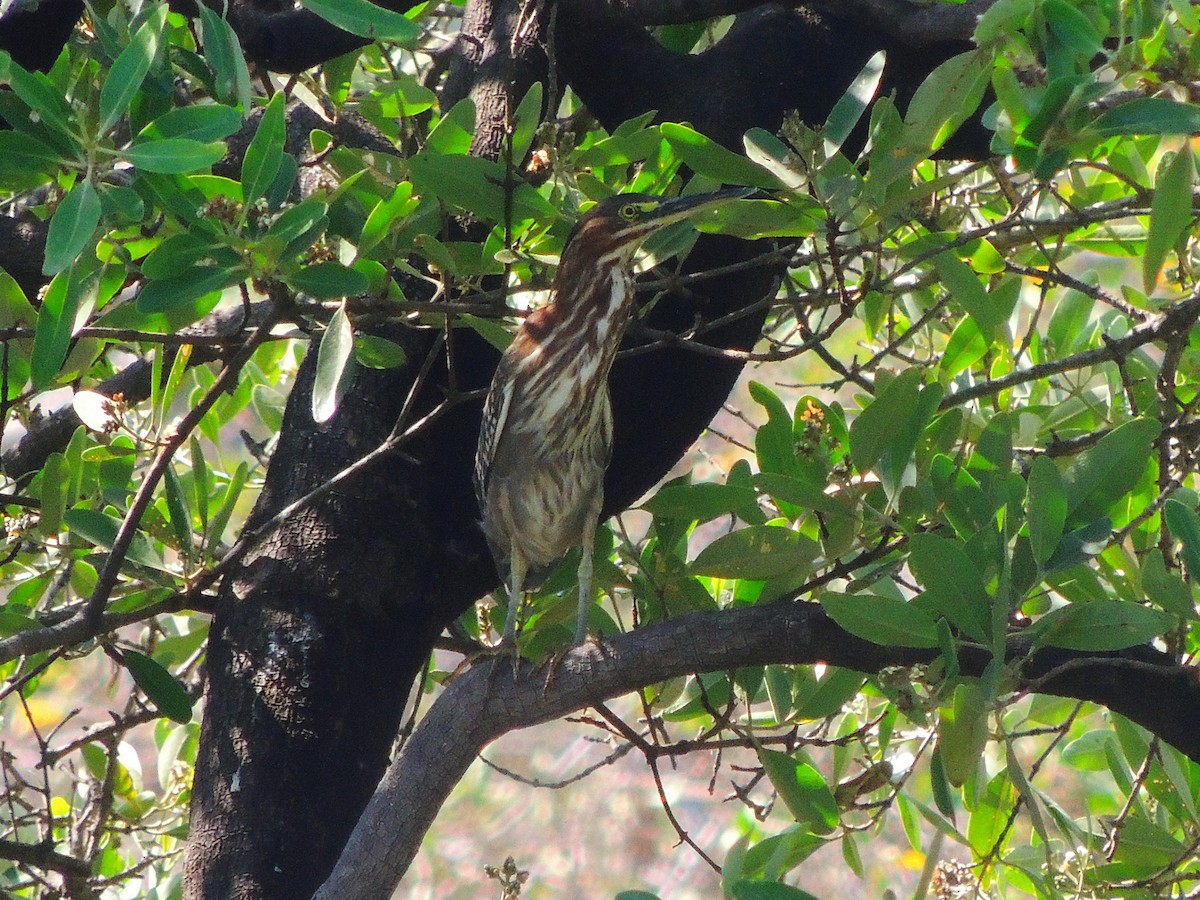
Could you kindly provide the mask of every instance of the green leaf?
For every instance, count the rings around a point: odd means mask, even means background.
[[[215,549],[222,539],[237,502],[243,491],[249,475],[249,467],[245,461],[239,463],[229,481],[216,510],[206,527],[206,546],[211,549]]]
[[[469,152],[476,125],[476,107],[472,98],[468,97],[457,102],[446,114],[442,116],[426,138],[425,151],[438,155],[464,155]]]
[[[411,182],[405,181],[399,183],[390,197],[379,201],[367,216],[358,245],[358,253],[360,257],[377,245],[387,236],[393,224],[398,219],[411,214],[420,206],[420,200],[412,198],[413,186]]]
[[[229,106],[220,104],[194,104],[174,108],[155,119],[140,131],[139,137],[148,140],[159,140],[173,138],[207,142],[216,141],[230,136],[241,127],[241,117],[237,110]]]
[[[49,455],[42,467],[38,529],[39,533],[47,537],[52,537],[58,534],[62,524],[62,518],[66,508],[70,483],[68,462],[62,453],[56,452]]]
[[[997,851],[1004,855],[1005,844],[1004,838],[1006,833],[1011,841],[1010,817],[1017,798],[1017,793],[1006,771],[1001,771],[988,782],[987,787],[971,812],[967,833],[971,848],[980,856]]]
[[[137,168],[144,171],[165,174],[179,174],[205,170],[221,159],[226,154],[226,145],[221,141],[203,142],[186,138],[167,138],[147,141],[140,141],[121,151],[122,155]]]
[[[1051,558],[1062,536],[1067,513],[1067,500],[1060,471],[1049,457],[1043,455],[1035,458],[1031,466],[1028,478],[1026,503],[1031,551],[1036,562],[1041,565]]]
[[[833,794],[821,774],[810,764],[799,761],[788,754],[760,747],[757,752],[768,777],[786,806],[797,822],[809,828],[816,834],[828,834],[836,828],[839,820],[838,807]]]
[[[38,315],[30,363],[31,375],[35,389],[42,390],[48,387],[59,373],[67,356],[77,313],[88,294],[96,289],[97,279],[95,270],[80,266],[75,266],[55,276],[45,292]]]
[[[974,318],[969,316],[959,321],[945,347],[939,367],[944,378],[952,378],[976,363],[986,354],[989,344],[980,332],[979,328]]]
[[[277,92],[268,103],[260,120],[254,137],[247,148],[242,164],[241,179],[245,207],[251,207],[270,188],[282,166],[286,134],[285,113],[285,98],[283,92]]]
[[[895,436],[912,417],[917,410],[920,398],[919,388],[922,378],[921,370],[914,366],[895,377],[855,419],[849,429],[851,456],[856,467],[861,473],[869,470],[879,461],[895,440]]]
[[[933,263],[943,284],[956,303],[962,306],[974,320],[984,340],[990,344],[1003,324],[1003,319],[996,305],[973,270],[950,251],[946,251],[933,258]]]
[[[1064,534],[1052,554],[1042,568],[1042,575],[1049,575],[1076,565],[1087,563],[1094,557],[1100,554],[1112,539],[1112,521],[1105,516],[1087,525]]]
[[[185,554],[190,554],[193,544],[192,519],[186,496],[173,465],[167,465],[164,478],[164,487],[169,519],[180,548]]]
[[[539,80],[533,84],[522,99],[513,117],[511,140],[512,164],[517,167],[528,153],[533,141],[541,119],[544,93],[542,84]]]
[[[686,125],[675,123],[664,123],[660,126],[662,135],[682,161],[696,172],[723,183],[773,189],[777,189],[782,186],[779,180],[769,172],[743,156],[725,148]]]
[[[90,179],[85,177],[76,184],[59,205],[50,221],[47,237],[45,257],[42,271],[45,275],[54,276],[65,270],[76,260],[95,233],[101,217],[101,204],[99,196]]]
[[[203,28],[203,47],[205,56],[216,76],[216,88],[220,99],[232,99],[241,107],[244,116],[249,114],[251,103],[250,77],[238,37],[228,22],[214,10],[202,3],[197,5]]]
[[[110,550],[115,542],[121,521],[97,510],[76,507],[64,512],[63,520],[71,532],[98,547]],[[160,570],[164,569],[163,560],[153,548],[149,539],[143,532],[134,533],[126,557],[129,561]]]
[[[942,709],[939,718],[938,726],[939,748],[947,779],[954,786],[961,787],[975,771],[987,742],[988,734],[989,699],[986,692],[977,681],[959,683],[955,688],[951,707]]]
[[[30,135],[9,130],[0,131],[0,172],[21,173],[52,173],[59,168],[63,160],[58,152],[40,140]]]
[[[992,68],[991,54],[976,49],[953,57],[935,68],[917,90],[906,111],[903,144],[923,155],[938,149],[945,141],[978,107],[990,79]]]
[[[183,724],[190,722],[192,717],[192,702],[181,684],[161,665],[146,655],[132,650],[123,650],[121,654],[123,662],[135,681],[158,711],[168,718]]]
[[[818,900],[815,896],[803,890],[782,883],[761,881],[740,880],[734,883],[730,889],[734,900]]]
[[[1136,486],[1146,469],[1154,442],[1162,430],[1161,422],[1148,418],[1138,418],[1122,424],[1101,438],[1096,445],[1080,456],[1063,477],[1068,504],[1068,525],[1082,525],[1094,521],[1107,513],[1113,504],[1126,495]]]
[[[850,595],[827,592],[821,598],[821,604],[836,623],[851,634],[879,645],[921,648],[932,648],[938,646],[937,627],[935,620],[918,607],[899,599],[866,594]]]
[[[755,436],[755,450],[760,471],[781,474],[794,474],[796,469],[795,446],[792,417],[786,406],[768,386],[756,381],[751,381],[748,388],[751,398],[768,412],[768,421],[757,428]]]
[[[323,335],[318,348],[317,365],[311,400],[312,417],[316,423],[323,424],[332,418],[351,382],[354,369],[353,365],[354,335],[352,326],[343,304],[332,317]]]
[[[1194,617],[1195,611],[1191,591],[1185,581],[1174,572],[1167,569],[1162,551],[1155,547],[1147,554],[1142,566],[1142,582],[1147,598],[1161,608],[1179,617]]]
[[[685,521],[705,521],[725,515],[732,514],[755,504],[757,496],[752,488],[738,485],[714,483],[710,482],[690,483],[672,483],[661,488],[642,507],[658,517],[679,519]]]
[[[405,351],[399,344],[379,336],[363,334],[356,337],[355,342],[355,357],[358,363],[368,368],[381,369],[391,369],[401,367],[408,359]]]
[[[1176,617],[1164,611],[1121,600],[1096,600],[1091,602],[1071,604],[1052,611],[1036,623],[1038,642],[1047,645],[1082,651],[1113,651],[1145,643],[1173,627],[1177,621]]]
[[[376,5],[366,0],[300,0],[302,6],[345,31],[367,39],[392,41],[404,44],[412,44],[420,37],[421,29],[404,15]]]
[[[335,262],[321,262],[298,270],[286,276],[285,281],[293,288],[315,299],[322,300],[358,296],[366,293],[370,285],[368,277],[359,271]]]
[[[728,578],[763,579],[786,574],[802,573],[808,570],[819,554],[819,546],[812,540],[789,528],[773,525],[759,525],[744,528],[718,538],[700,552],[689,568],[696,575]]]
[[[1172,536],[1181,542],[1189,579],[1193,581],[1200,580],[1200,517],[1195,510],[1174,497],[1165,502],[1163,511],[1167,526]]]
[[[99,133],[103,135],[126,113],[132,100],[139,90],[157,54],[168,11],[165,5],[152,7],[146,20],[131,38],[129,43],[116,58],[101,88],[99,103]]]
[[[991,630],[991,599],[987,593],[977,564],[968,557],[962,546],[938,535],[922,533],[911,536],[909,543],[910,556],[909,564],[917,578],[924,587],[923,602],[971,638],[982,643],[989,643]]]
[[[1121,135],[1181,134],[1200,134],[1200,106],[1176,101],[1161,97],[1145,97],[1130,100],[1103,113],[1092,124],[1092,128],[1105,137]]]
[[[830,156],[838,150],[849,136],[876,95],[886,62],[886,53],[881,50],[871,57],[844,94],[836,103],[827,118],[822,132],[825,142],[825,155]]]
[[[184,232],[166,238],[141,261],[141,272],[144,277],[151,280],[169,279],[183,272],[214,252],[214,245],[210,237]]]
[[[483,318],[467,313],[457,316],[457,321],[473,330],[496,349],[503,353],[512,342],[513,334],[503,324],[500,320],[492,318]]]
[[[1192,195],[1196,172],[1194,154],[1189,145],[1184,144],[1160,170],[1155,186],[1150,209],[1150,219],[1143,259],[1142,271],[1144,288],[1148,294],[1154,290],[1168,252],[1173,248],[1192,220]]]
[[[201,298],[241,283],[248,275],[242,267],[233,268],[205,265],[188,268],[179,277],[147,282],[136,297],[136,309],[143,313],[165,313],[184,308]]]
[[[63,137],[67,145],[77,148],[78,144],[73,135],[73,115],[62,93],[46,75],[40,72],[32,72],[22,67],[5,51],[0,51],[0,83],[7,82],[17,96],[32,110],[36,111],[39,121],[52,131]]]
[[[1090,17],[1067,0],[1043,0],[1041,7],[1042,12],[1052,33],[1068,48],[1079,55],[1090,58],[1102,49],[1103,36],[1093,23]]]

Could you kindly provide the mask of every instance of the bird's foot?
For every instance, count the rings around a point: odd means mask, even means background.
[[[495,679],[498,664],[506,657],[510,659],[511,663],[513,678],[516,679],[519,673],[521,658],[515,634],[505,634],[497,643],[485,653],[492,658],[489,676],[489,683]]]
[[[542,689],[543,697],[548,692],[552,685],[561,664],[567,655],[572,651],[589,644],[595,647],[599,654],[606,659],[610,658],[610,653],[607,646],[600,637],[585,632],[582,636],[578,636],[574,644],[561,647],[549,656],[539,665],[539,669],[545,668],[546,673]]]

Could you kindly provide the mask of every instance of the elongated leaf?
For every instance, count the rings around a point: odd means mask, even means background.
[[[248,464],[244,461],[239,463],[232,476],[220,501],[217,509],[208,523],[206,530],[206,546],[214,550],[223,539],[226,528],[247,481],[249,474]]]
[[[1049,613],[1037,623],[1039,642],[1053,646],[1084,651],[1111,651],[1142,644],[1172,628],[1178,620],[1164,611],[1121,600],[1096,600],[1091,602],[1071,604]]]
[[[1031,549],[1036,562],[1043,565],[1055,551],[1062,535],[1067,513],[1067,501],[1061,474],[1052,460],[1046,456],[1039,456],[1033,461],[1028,478],[1026,503]]]
[[[1149,461],[1152,447],[1161,430],[1161,424],[1154,419],[1142,418],[1124,423],[1100,439],[1098,443],[1079,458],[1063,477],[1068,503],[1068,525],[1076,527],[1090,523],[1105,514],[1114,503],[1134,488],[1142,476]]]
[[[286,280],[289,285],[315,299],[333,299],[357,296],[366,292],[369,287],[369,280],[366,275],[335,262],[322,262],[298,270],[288,275]]]
[[[148,656],[133,650],[124,650],[122,654],[122,660],[135,681],[158,711],[168,718],[183,724],[190,722],[192,717],[192,702],[181,684],[162,666]]]
[[[312,415],[315,422],[321,424],[330,420],[336,412],[341,400],[349,386],[353,373],[354,332],[343,303],[332,317],[322,337],[318,350],[317,364],[311,402]]]
[[[678,483],[665,486],[644,504],[644,508],[656,516],[691,521],[706,521],[723,515],[734,514],[756,502],[756,494],[752,488],[738,485],[711,483]]]
[[[224,142],[216,141],[207,143],[187,138],[167,138],[136,143],[122,151],[122,155],[137,168],[149,172],[164,174],[182,174],[206,169],[222,158],[227,151]]]
[[[0,132],[0,172],[47,173],[57,170],[62,162],[60,154],[48,145],[31,135],[6,130]]]
[[[922,599],[934,610],[973,639],[985,643],[989,643],[991,630],[991,599],[986,592],[979,568],[967,555],[962,546],[945,538],[931,534],[916,534],[909,540],[910,566],[925,589]]]
[[[152,9],[146,20],[131,38],[129,43],[116,58],[101,88],[99,104],[99,132],[104,135],[124,115],[146,76],[157,53],[168,10],[164,4]]]
[[[383,369],[397,368],[407,362],[407,355],[404,349],[398,344],[390,340],[374,335],[357,335],[355,342],[355,357],[358,363],[368,368]]]
[[[661,127],[661,133],[682,161],[697,172],[724,183],[776,189],[782,186],[776,177],[748,159],[725,148],[686,125],[675,123],[664,123]]]
[[[1002,324],[1000,312],[977,276],[970,267],[951,252],[946,251],[934,258],[933,262],[941,280],[957,304],[966,309],[974,320],[984,340],[990,343],[996,336]]]
[[[365,0],[301,0],[301,5],[342,29],[358,36],[374,40],[387,40],[407,44],[415,42],[420,36],[420,28],[403,15],[376,5]]]
[[[228,137],[241,127],[241,117],[237,110],[229,106],[220,104],[193,105],[174,108],[160,116],[141,130],[139,137],[149,140],[154,139],[180,138],[204,142],[216,141]]]
[[[1134,99],[1106,111],[1091,124],[1102,136],[1152,134],[1200,134],[1200,106],[1189,103],[1184,103],[1161,97],[1147,98]]]
[[[95,290],[97,280],[95,270],[80,266],[75,266],[55,276],[46,290],[38,316],[30,365],[34,387],[39,390],[47,388],[59,373],[66,358],[77,313],[89,292]]]
[[[0,82],[7,82],[17,96],[31,109],[36,111],[39,120],[64,139],[69,146],[78,147],[72,131],[73,115],[62,93],[46,75],[40,72],[31,72],[20,65],[5,51],[0,51]]]
[[[472,98],[468,97],[459,101],[440,118],[426,139],[425,149],[433,154],[442,155],[465,155],[469,152],[476,124],[476,107]]]
[[[760,747],[758,752],[765,771],[788,810],[798,822],[819,834],[828,834],[838,825],[838,808],[833,793],[819,772],[808,763],[799,761],[788,754]]]
[[[415,211],[420,202],[412,197],[413,185],[406,181],[398,184],[391,197],[380,201],[369,214],[363,227],[358,247],[360,257],[377,245],[386,237],[391,227],[396,220]]]
[[[1143,259],[1143,283],[1147,293],[1153,292],[1168,252],[1173,248],[1192,219],[1192,189],[1196,174],[1194,153],[1186,143],[1161,170],[1157,180],[1151,204],[1150,221]]]
[[[519,165],[528,153],[541,120],[543,101],[543,87],[540,81],[533,84],[522,99],[513,117],[511,144],[513,165]]]
[[[869,405],[859,414],[850,427],[851,456],[857,469],[862,473],[873,467],[890,447],[902,425],[912,417],[918,408],[921,371],[915,367],[905,371],[892,380]]]
[[[241,107],[243,115],[249,115],[251,103],[250,76],[238,38],[230,24],[214,10],[202,3],[197,5],[203,27],[203,46],[205,57],[215,72],[217,92],[221,99],[230,99]]]
[[[1184,560],[1186,564],[1189,578],[1193,581],[1200,580],[1200,517],[1195,510],[1176,499],[1172,498],[1164,503],[1164,515],[1167,526],[1173,536],[1182,543]]]
[[[918,607],[899,599],[869,595],[851,595],[827,593],[821,597],[821,604],[838,625],[856,636],[883,646],[899,646],[919,648],[931,648],[938,646],[937,625],[934,619]]]
[[[978,682],[965,682],[956,686],[951,707],[941,711],[938,725],[939,747],[947,778],[952,786],[961,787],[976,768],[987,742],[988,731],[987,724],[989,712],[988,697]]]
[[[142,313],[162,313],[187,306],[197,299],[240,283],[246,278],[246,272],[240,268],[226,268],[214,266],[194,266],[176,278],[148,282],[139,293],[136,300],[136,308]]]
[[[844,94],[837,102],[827,118],[823,130],[826,154],[830,156],[840,148],[861,119],[864,112],[875,97],[885,67],[886,55],[882,49],[871,57]]]
[[[68,268],[78,257],[95,233],[101,217],[101,203],[97,191],[89,178],[82,178],[62,201],[52,217],[48,231],[43,271],[45,275],[54,276]]]
[[[257,130],[246,151],[243,162],[241,176],[244,203],[248,207],[265,194],[275,180],[283,161],[285,136],[285,97],[281,91],[272,97],[259,121]]]
[[[788,528],[771,524],[744,528],[719,538],[701,551],[689,568],[694,574],[730,578],[764,579],[780,575],[807,571],[819,553],[819,547],[814,541]]]
[[[990,78],[992,68],[990,55],[973,50],[951,58],[937,67],[919,87],[908,107],[905,117],[904,144],[923,155],[937,149],[974,111],[979,104]]]
[[[71,532],[98,547],[110,550],[115,541],[121,521],[97,510],[77,507],[66,511],[63,516],[63,520]],[[162,559],[154,550],[149,539],[140,531],[133,538],[126,556],[129,561],[161,570],[164,566]]]

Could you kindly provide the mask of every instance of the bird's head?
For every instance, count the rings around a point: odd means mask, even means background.
[[[735,188],[715,192],[668,199],[635,193],[618,195],[602,200],[580,218],[567,240],[563,256],[579,256],[595,262],[620,262],[629,258],[642,240],[655,231],[731,200],[745,197],[753,193],[753,189]]]

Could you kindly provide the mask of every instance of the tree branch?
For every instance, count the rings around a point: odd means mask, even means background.
[[[335,869],[313,900],[386,900],[416,855],[422,838],[448,794],[483,747],[508,731],[546,722],[648,685],[693,673],[728,670],[753,665],[826,663],[864,672],[931,662],[939,651],[879,646],[852,636],[833,623],[817,603],[782,603],[724,611],[692,614],[606,640],[600,648],[591,642],[569,650],[548,679],[545,672],[523,661],[516,678],[491,677],[490,665],[475,666],[448,686],[390,767],[355,829]],[[1176,664],[1169,656],[1146,646],[1120,652],[1088,654],[1049,648],[1026,655],[1028,647],[1017,641],[1010,647],[1009,660],[1021,660],[1021,684],[1035,684],[1040,692],[1094,701],[1139,723],[1196,760],[1200,758],[1200,687],[1193,670]],[[991,659],[986,650],[966,647],[959,654],[962,673],[980,675]],[[1152,710],[1146,702],[1151,696],[1158,701]]]

